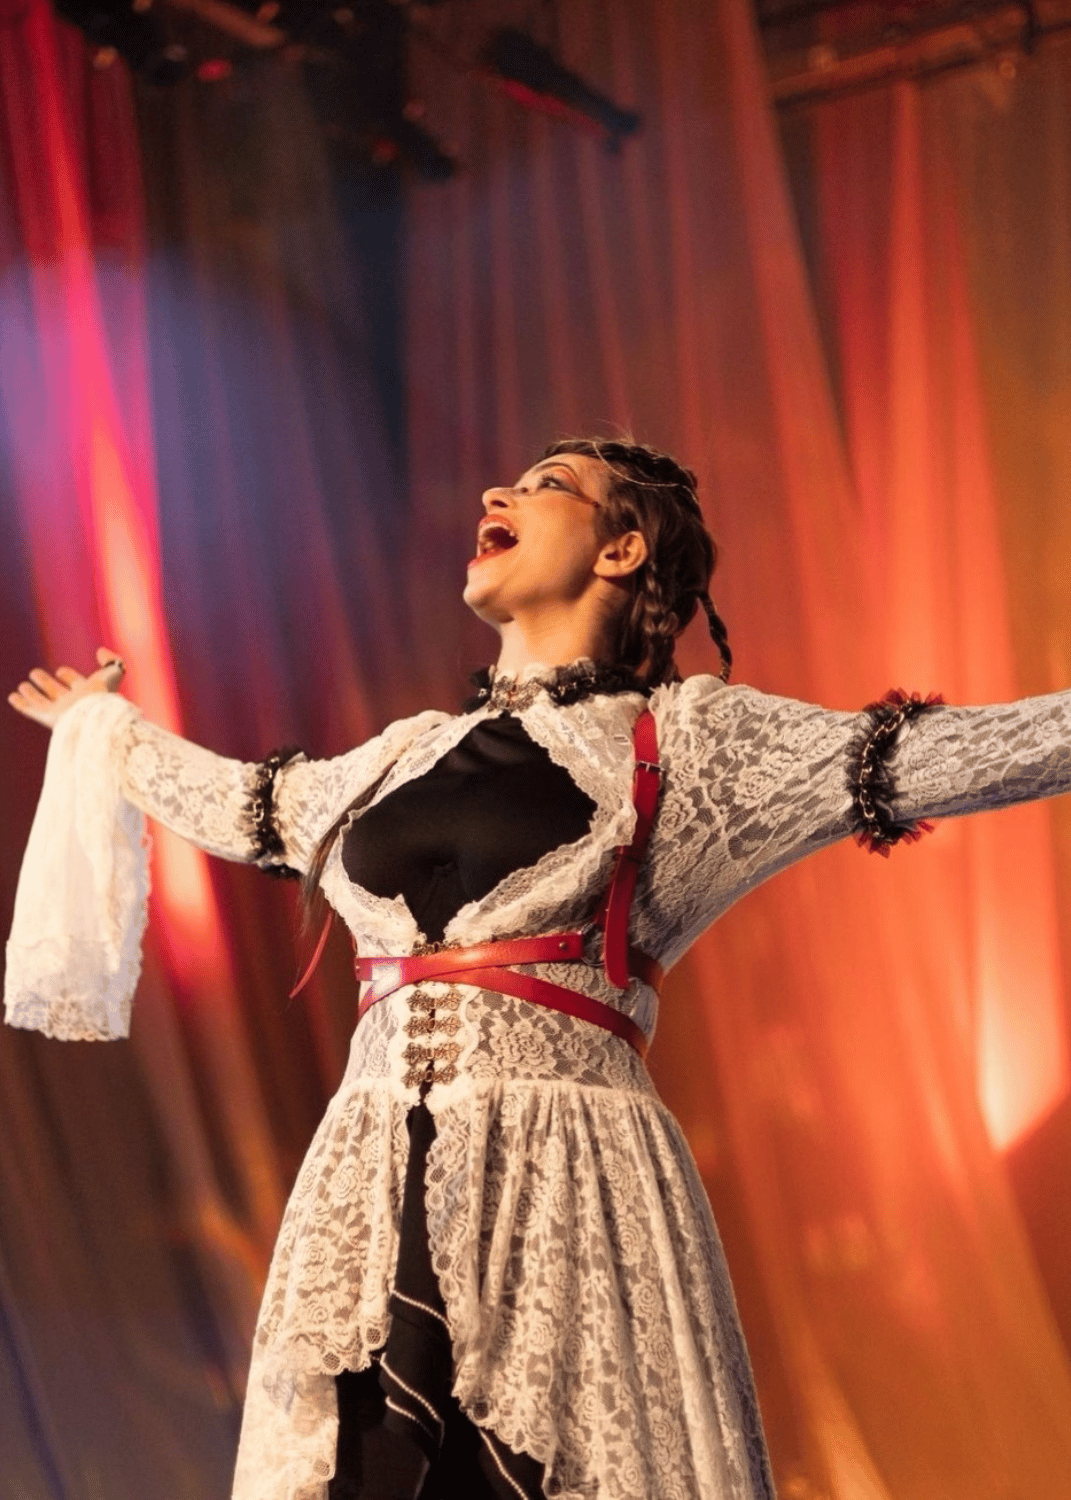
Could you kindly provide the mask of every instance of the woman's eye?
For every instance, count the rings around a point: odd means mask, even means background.
[[[553,474],[545,474],[540,476],[540,487],[547,485],[552,485],[559,488],[565,488],[563,481]]]

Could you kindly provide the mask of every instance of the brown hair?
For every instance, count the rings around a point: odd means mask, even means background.
[[[571,453],[603,462],[610,473],[607,502],[596,515],[596,536],[603,543],[632,530],[640,531],[648,547],[647,561],[627,580],[628,596],[617,618],[612,662],[632,668],[649,688],[681,678],[674,657],[675,641],[701,606],[722,659],[722,677],[727,681],[733,660],[726,629],[709,596],[709,584],[717,559],[717,548],[706,526],[698,500],[696,476],[670,456],[641,444],[570,437],[547,446],[541,460]]]

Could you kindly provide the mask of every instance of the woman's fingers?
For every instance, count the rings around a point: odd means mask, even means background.
[[[29,676],[31,683],[43,694],[54,701],[70,690],[59,675],[65,671],[70,672],[70,668],[59,668],[56,676],[40,668],[35,668],[30,671]]]
[[[8,695],[8,703],[22,714],[51,727],[71,704],[90,693],[117,690],[126,669],[114,651],[100,646],[96,653],[98,668],[88,677],[66,665],[58,667],[54,674],[42,668],[34,668],[14,692]]]
[[[56,701],[66,690],[49,678],[52,689],[38,681],[39,669],[34,669],[30,675],[30,680],[25,680],[19,684],[15,693],[32,706],[41,707]],[[47,674],[41,673],[41,676],[47,677]]]
[[[113,649],[101,646],[96,649],[98,668],[90,680],[95,684],[100,684],[106,691],[116,691],[121,684],[126,669],[123,661]]]
[[[61,711],[61,706],[56,700],[45,693],[32,681],[27,680],[20,683],[18,689],[9,695],[8,700],[12,707],[25,716],[50,727],[55,723]]]
[[[89,680],[95,685],[100,684],[106,691],[117,691],[125,673],[125,664],[113,649],[98,646],[96,656],[99,665],[97,671],[93,673]]]

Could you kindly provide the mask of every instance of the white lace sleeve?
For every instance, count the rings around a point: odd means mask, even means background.
[[[652,852],[650,899],[655,906],[660,882],[675,887],[681,915],[670,927],[666,950],[673,962],[706,926],[745,893],[790,864],[844,836],[853,834],[872,847],[884,848],[915,832],[920,821],[1001,807],[1071,790],[1071,693],[1059,693],[1009,704],[974,708],[894,702],[851,715],[761,693],[744,686],[725,688],[712,678],[694,677],[654,698],[666,775]],[[868,797],[877,815],[872,827],[863,816]]]
[[[149,880],[143,812],[201,848],[228,859],[304,868],[320,836],[348,803],[385,771],[419,733],[446,717],[432,713],[391,725],[382,735],[336,759],[316,762],[270,757],[263,763],[246,763],[213,754],[142,719],[136,708],[121,696],[101,693],[78,703],[62,716],[52,736],[43,788],[20,875],[5,973],[5,1009],[8,1022],[64,1039],[108,1039],[127,1035],[132,997],[139,976]]]
[[[423,728],[440,723],[445,715],[428,713],[390,725],[382,734],[334,759],[308,761],[298,752],[281,752],[261,762],[243,762],[217,755],[137,717],[124,727],[115,745],[124,796],[138,808],[207,852],[228,859],[304,872],[322,834],[353,799],[389,767]]]
[[[902,728],[889,763],[893,792],[892,809],[898,822],[948,817],[1054,796],[1071,790],[1071,692],[1065,691],[1003,704],[980,707],[935,706]]]
[[[230,860],[253,861],[257,846],[254,815],[254,794],[258,784],[259,764],[242,762],[212,753],[135,715],[121,727],[114,740],[113,753],[122,792],[128,802],[204,851]]]
[[[81,701],[64,714],[52,735],[42,791],[19,878],[12,928],[6,951],[5,1011],[8,1022],[66,1040],[109,1039],[127,1035],[132,994],[138,980],[148,887],[147,853],[142,815],[123,798],[112,748],[115,735],[137,716],[132,704],[117,695],[99,694]]]
[[[699,676],[686,679],[677,689],[658,690],[652,699],[665,778],[653,844],[654,863],[667,866],[652,882],[665,879],[691,896],[684,924],[692,939],[740,896],[792,862],[848,833],[853,807],[847,779],[847,749],[861,722],[860,717],[758,692],[747,686],[726,687],[716,678]]]

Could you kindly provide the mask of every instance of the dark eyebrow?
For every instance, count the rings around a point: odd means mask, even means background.
[[[568,472],[578,486],[581,482],[578,474],[569,464],[558,458],[548,458],[540,461],[531,467],[530,472],[536,472],[552,467],[561,468]]]

